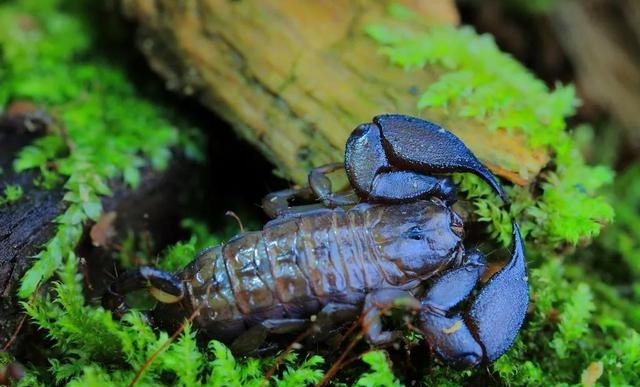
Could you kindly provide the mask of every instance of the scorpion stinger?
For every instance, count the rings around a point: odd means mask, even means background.
[[[438,125],[418,118],[395,114],[374,116],[373,123],[363,124],[356,128],[347,141],[345,155],[345,166],[350,182],[359,195],[371,201],[404,201],[431,196],[438,196],[450,204],[455,200],[455,187],[449,178],[430,175],[457,172],[471,172],[485,180],[506,204],[510,202],[497,180],[481,163],[458,137]]]
[[[102,304],[105,309],[112,310],[116,317],[120,317],[130,308],[125,301],[125,295],[136,290],[148,289],[154,298],[163,303],[174,303],[180,301],[184,295],[184,289],[181,281],[174,275],[165,271],[151,267],[140,267],[135,270],[127,271],[109,286],[102,299]]]

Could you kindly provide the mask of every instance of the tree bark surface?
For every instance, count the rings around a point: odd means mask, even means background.
[[[343,160],[344,143],[349,134],[358,124],[369,121],[375,115],[391,112],[420,116],[444,126],[463,139],[476,155],[496,173],[518,184],[528,184],[550,158],[545,151],[528,149],[525,137],[500,130],[492,132],[470,119],[449,116],[442,110],[419,111],[416,106],[417,94],[426,89],[442,73],[432,67],[419,71],[407,71],[391,65],[379,51],[379,46],[365,34],[365,26],[375,23],[400,24],[405,28],[424,30],[429,25],[458,23],[458,15],[453,0],[400,1],[417,15],[416,21],[395,21],[387,12],[388,3],[383,1],[322,1],[274,0],[252,1],[200,0],[181,2],[170,0],[121,0],[123,13],[139,24],[139,43],[152,68],[166,80],[166,86],[184,94],[196,96],[199,101],[229,122],[237,132],[260,149],[276,166],[279,174],[301,184],[305,182],[308,170],[315,166]]]
[[[64,211],[65,205],[61,202],[63,194],[61,189],[46,190],[33,186],[34,173],[13,173],[12,161],[17,151],[32,140],[36,136],[30,133],[14,131],[14,127],[2,119],[0,123],[0,167],[2,171],[0,182],[0,195],[8,184],[21,185],[24,192],[23,197],[14,203],[0,205],[0,350],[8,342],[23,314],[15,294],[21,277],[31,264],[31,257],[38,253],[45,242],[51,238],[55,231],[53,219]]]

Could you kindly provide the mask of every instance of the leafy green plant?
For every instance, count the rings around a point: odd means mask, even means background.
[[[19,185],[7,185],[4,189],[4,195],[0,197],[0,206],[14,202],[19,200],[23,195],[23,188]]]
[[[394,375],[389,366],[388,360],[384,351],[373,351],[367,353],[362,356],[362,360],[370,366],[372,370],[372,372],[362,374],[353,386],[355,387],[378,387],[376,386],[398,387],[402,386]]]

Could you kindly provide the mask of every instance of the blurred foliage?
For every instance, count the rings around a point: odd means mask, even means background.
[[[550,11],[558,0],[504,0],[505,4],[522,12],[527,13],[535,14],[546,13]]]
[[[139,183],[141,167],[164,168],[170,159],[170,147],[177,146],[194,157],[199,155],[198,146],[175,131],[165,108],[155,106],[140,96],[121,71],[96,50],[91,21],[99,2],[21,0],[0,3],[0,49],[0,104],[24,98],[48,107],[55,117],[49,133],[24,149],[14,163],[17,170],[38,169],[42,186],[64,185],[67,210],[57,219],[58,229],[22,282],[21,295],[27,298],[41,282],[55,273],[59,275],[50,292],[23,304],[29,315],[50,337],[49,368],[32,365],[20,385],[119,386],[129,384],[140,370],[138,385],[228,386],[253,385],[297,386],[317,383],[324,375],[322,359],[315,355],[304,359],[293,353],[277,364],[274,358],[236,360],[225,346],[214,340],[205,349],[198,348],[190,324],[185,323],[183,332],[170,344],[168,333],[150,329],[141,313],[133,311],[117,322],[104,309],[86,304],[74,249],[82,233],[82,224],[102,214],[101,197],[110,194],[107,181],[121,179],[134,188]],[[452,386],[474,384],[478,380],[490,380],[493,385],[527,386],[532,385],[580,386],[584,371],[602,363],[603,374],[592,376],[597,385],[621,386],[638,384],[640,357],[639,313],[634,305],[640,297],[637,217],[640,188],[638,168],[625,172],[615,184],[618,221],[601,242],[603,252],[619,251],[621,259],[631,270],[622,288],[604,283],[596,261],[592,266],[582,250],[571,258],[560,248],[593,238],[614,214],[599,189],[614,178],[609,168],[586,166],[571,136],[566,133],[565,118],[572,113],[576,103],[572,87],[558,86],[551,92],[510,57],[498,51],[491,37],[478,35],[470,29],[436,28],[416,37],[382,26],[372,26],[368,32],[385,46],[384,52],[395,63],[407,67],[439,66],[449,71],[437,82],[427,88],[417,102],[421,108],[447,108],[451,113],[477,118],[493,128],[502,127],[527,134],[531,145],[549,147],[556,154],[555,165],[541,176],[540,193],[526,188],[511,188],[512,212],[506,214],[486,185],[472,178],[457,176],[463,191],[475,204],[477,218],[488,223],[494,235],[507,245],[510,239],[509,217],[516,214],[528,239],[529,257],[533,257],[530,275],[532,302],[529,319],[512,349],[488,370],[476,369],[462,372],[438,365],[431,366],[425,385]],[[168,269],[180,267],[205,245],[218,243],[227,236],[211,237],[207,229],[195,221],[184,221],[193,236],[166,251],[160,265]],[[381,351],[375,351],[362,356],[372,370],[354,378],[355,386],[401,385]],[[125,251],[152,260],[133,236]],[[405,8],[394,6],[391,11],[400,17],[412,17]],[[264,374],[275,365],[276,372],[266,381]]]
[[[4,186],[3,194],[0,194],[0,206],[12,203],[19,200],[23,195],[23,188],[19,185],[10,185],[12,184]]]

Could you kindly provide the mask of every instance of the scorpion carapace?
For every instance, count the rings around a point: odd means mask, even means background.
[[[260,231],[241,233],[223,245],[204,250],[184,269],[175,275],[154,268],[144,267],[125,274],[110,286],[103,299],[103,305],[120,315],[128,309],[123,296],[136,289],[149,288],[160,302],[154,318],[177,323],[197,309],[196,325],[203,335],[226,341],[235,352],[246,353],[263,347],[267,335],[308,331],[312,340],[324,340],[333,329],[360,317],[365,337],[374,345],[387,344],[397,339],[400,333],[383,329],[380,315],[391,308],[407,311],[433,351],[446,363],[461,367],[493,362],[509,348],[522,325],[529,300],[523,244],[517,224],[513,222],[513,250],[510,260],[484,284],[479,284],[487,266],[483,253],[475,250],[466,251],[463,245],[463,223],[450,206],[455,200],[455,188],[449,178],[428,174],[461,171],[477,173],[507,202],[507,198],[499,184],[456,136],[429,122],[399,115],[383,115],[355,129],[347,144],[345,170],[361,203],[353,205],[350,195],[332,193],[326,173],[337,168],[334,164],[310,172],[309,187],[276,192],[265,198],[264,209],[275,218]],[[308,207],[288,207],[292,197],[309,198],[315,196],[324,203]]]

